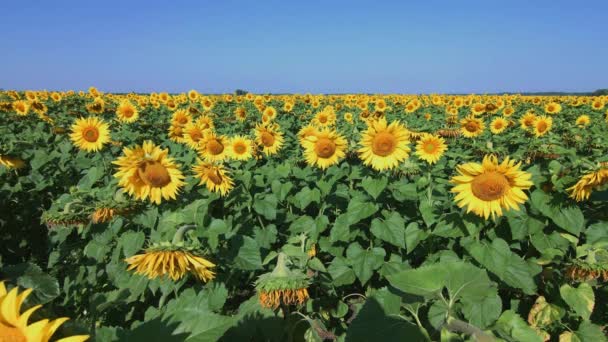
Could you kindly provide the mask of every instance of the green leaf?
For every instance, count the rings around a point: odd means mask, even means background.
[[[276,210],[278,202],[277,197],[273,194],[268,194],[266,195],[256,195],[254,200],[253,207],[256,212],[264,217],[269,220],[274,220],[276,217]]]
[[[511,230],[511,235],[514,240],[518,240],[525,239],[529,235],[535,234],[542,231],[546,224],[542,221],[529,215],[523,207],[520,211],[510,210],[505,213],[505,214]]]
[[[356,278],[355,274],[353,270],[344,259],[340,257],[335,257],[327,269],[333,280],[333,285],[336,286],[349,285],[353,283]]]
[[[496,290],[494,293],[490,293],[479,300],[471,300],[467,297],[462,299],[462,311],[465,317],[470,323],[483,329],[490,327],[499,317],[502,311],[502,301]]]
[[[371,223],[371,233],[382,240],[401,248],[405,248],[405,220],[396,212],[391,212],[388,217],[384,220],[377,218],[373,219]]]
[[[422,296],[434,296],[440,292],[445,285],[445,274],[442,272],[445,270],[445,266],[437,265],[424,266],[414,269],[405,270],[398,273],[387,276],[389,283],[393,286],[404,292]]]
[[[257,243],[253,238],[246,236],[238,235],[231,240],[236,248],[238,248],[238,253],[234,259],[234,263],[237,268],[244,270],[256,270],[262,268],[261,256],[259,247]]]
[[[30,298],[32,299],[38,304],[44,304],[49,302],[58,297],[60,293],[59,284],[55,278],[43,272],[40,267],[32,263],[24,263],[20,264],[14,265],[4,267],[1,272],[5,277],[16,280],[17,285],[23,288],[30,288],[34,290]]]
[[[368,298],[356,317],[348,328],[345,341],[349,342],[388,341],[411,341],[415,342],[420,341],[427,341],[427,339],[417,326],[405,320],[387,312],[387,310],[377,299],[373,297]]]
[[[310,189],[309,187],[305,187],[297,193],[294,197],[294,205],[300,209],[304,209],[309,206],[313,202],[320,203],[320,191],[317,189]]]
[[[553,198],[541,190],[538,189],[531,193],[531,201],[532,207],[537,209],[545,216],[551,219],[559,227],[577,236],[580,234],[584,226],[584,217],[582,211],[577,206],[571,206],[565,207],[560,204],[553,204]]]
[[[405,241],[407,248],[407,254],[411,253],[417,246],[419,243],[428,237],[428,233],[420,228],[417,222],[412,222],[407,225],[405,232]]]
[[[292,188],[293,188],[293,184],[290,182],[286,183],[282,183],[278,180],[274,180],[271,185],[271,187],[273,194],[275,194],[279,201],[284,201]]]
[[[433,206],[428,200],[424,199],[420,201],[419,210],[421,214],[425,224],[428,226],[426,227],[431,227],[437,220],[438,213],[436,211],[436,207]]]
[[[513,287],[522,289],[527,294],[534,294],[536,290],[536,286],[533,277],[541,271],[539,266],[526,263],[521,257],[511,251],[507,243],[500,238],[496,238],[491,244],[470,240],[469,239],[468,243],[463,241],[463,245],[468,252],[481,264],[491,272],[495,274],[504,282]]]
[[[593,311],[595,304],[595,296],[592,287],[586,283],[581,283],[577,289],[567,284],[562,285],[560,288],[560,293],[565,302],[580,316],[585,320],[589,319]]]
[[[605,342],[608,340],[601,327],[592,323],[589,321],[583,321],[580,325],[575,334],[582,342]]]
[[[363,200],[360,198],[356,198],[351,201],[348,206],[346,214],[347,214],[349,224],[353,224],[357,223],[366,218],[367,218],[377,212],[378,208],[375,204],[368,201]]]
[[[376,200],[380,194],[386,187],[388,183],[388,179],[386,177],[382,177],[378,179],[375,179],[371,177],[367,177],[362,180],[361,184],[365,191]]]
[[[362,285],[366,284],[373,274],[375,270],[379,269],[383,264],[386,253],[384,249],[376,247],[371,249],[364,250],[356,241],[349,246],[346,252],[347,259],[353,268],[355,274],[360,281]]]
[[[515,312],[511,310],[507,310],[500,316],[496,324],[497,331],[503,335],[503,336],[512,338],[514,341],[539,342],[543,341],[541,337],[524,321],[524,319]]]
[[[305,215],[304,216],[300,216],[290,224],[289,229],[290,232],[295,235],[296,234],[313,231],[316,227],[315,222],[312,217]]]
[[[132,256],[138,252],[143,246],[145,242],[145,235],[143,232],[129,231],[120,236],[118,245],[122,247],[123,252],[126,257]]]
[[[330,238],[331,242],[344,241],[349,241],[350,233],[350,227],[349,218],[347,214],[340,214],[335,220],[330,232]]]

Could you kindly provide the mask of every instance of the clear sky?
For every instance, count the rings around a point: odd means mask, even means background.
[[[186,91],[193,88],[201,92],[231,92],[238,88],[256,92],[358,92],[393,93],[539,91],[586,91],[608,87],[608,0],[566,1],[561,0],[411,1],[167,1],[157,4],[153,1],[2,1],[0,5],[0,89],[87,89],[91,84],[106,92]]]

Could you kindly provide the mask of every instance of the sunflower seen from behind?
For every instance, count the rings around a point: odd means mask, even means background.
[[[398,120],[388,124],[386,119],[382,117],[376,121],[370,122],[367,130],[363,132],[360,142],[361,147],[358,151],[360,158],[364,164],[370,166],[374,169],[379,171],[391,169],[397,167],[399,163],[408,158],[410,150],[409,146],[409,132]]]
[[[458,207],[467,209],[467,213],[471,212],[486,219],[503,215],[503,210],[514,210],[519,211],[519,205],[528,201],[528,196],[523,192],[533,186],[530,173],[520,170],[521,163],[517,163],[507,157],[499,164],[496,156],[486,155],[481,163],[470,162],[457,166],[458,175],[453,176],[450,181],[454,186],[451,192],[456,194],[455,201]]]
[[[108,143],[110,140],[110,132],[108,124],[96,117],[91,117],[87,118],[83,118],[77,119],[75,123],[71,127],[71,131],[70,138],[75,146],[80,149],[89,152],[95,152],[101,150],[104,144]]]
[[[119,185],[127,192],[139,200],[148,200],[153,203],[160,204],[163,199],[166,200],[175,199],[180,189],[184,184],[184,177],[182,173],[179,169],[179,164],[175,163],[173,159],[168,156],[168,149],[162,149],[151,141],[146,141],[141,145],[134,148],[123,148],[123,155],[113,162],[119,169],[114,175],[119,181]]]
[[[221,165],[217,165],[213,163],[206,162],[199,159],[192,169],[195,175],[199,181],[199,185],[204,185],[209,191],[217,193],[221,196],[226,196],[234,186],[234,183],[227,170]]]
[[[282,148],[284,140],[282,132],[280,130],[278,125],[274,124],[264,125],[258,124],[255,129],[255,137],[256,143],[260,146],[261,150],[266,156],[270,156],[278,153],[278,151]]]
[[[323,129],[303,140],[304,156],[309,166],[316,166],[322,169],[325,169],[332,165],[337,164],[345,156],[345,152],[347,148],[347,140],[334,130],[327,129]]]
[[[435,135],[429,134],[425,134],[416,142],[416,149],[415,153],[420,159],[425,161],[430,164],[437,163],[447,149],[447,146],[443,138]]]

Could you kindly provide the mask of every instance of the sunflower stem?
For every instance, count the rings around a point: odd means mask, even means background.
[[[184,236],[187,231],[192,230],[196,228],[196,225],[184,225],[178,229],[173,238],[172,243],[174,245],[178,244],[183,241]]]
[[[284,252],[280,252],[277,259],[277,263],[273,271],[272,272],[273,275],[278,276],[287,277],[289,274],[289,270],[286,265],[287,260],[287,256]]]

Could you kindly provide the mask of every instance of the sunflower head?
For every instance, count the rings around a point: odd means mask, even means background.
[[[277,264],[273,271],[259,276],[255,283],[255,287],[258,293],[259,302],[263,307],[275,309],[282,305],[302,305],[309,297],[308,290],[309,280],[304,274],[298,271],[291,270],[286,266],[287,256],[283,253],[279,253],[278,257]]]
[[[284,140],[282,132],[279,130],[278,125],[257,125],[255,131],[256,142],[260,147],[263,153],[268,156],[276,154],[281,149]]]
[[[21,159],[20,158],[8,155],[0,155],[0,164],[8,169],[12,169],[17,170],[21,169],[25,166],[25,162]]]
[[[226,196],[234,186],[234,183],[228,171],[221,165],[217,165],[199,160],[194,166],[193,171],[199,180],[199,185],[205,185],[208,190],[220,194],[220,196]]]
[[[456,193],[455,201],[459,207],[467,207],[467,212],[473,212],[477,215],[486,218],[504,215],[502,210],[519,210],[519,204],[524,203],[529,197],[522,191],[529,189],[532,185],[530,173],[520,170],[521,163],[516,163],[507,157],[499,164],[495,156],[486,155],[481,163],[466,163],[457,167],[458,175],[451,178],[451,183],[455,185],[451,192]]]
[[[509,122],[505,119],[501,117],[498,117],[493,120],[490,124],[490,129],[493,134],[499,134],[505,131],[508,126],[509,126]]]
[[[76,147],[87,152],[93,152],[101,150],[104,144],[108,143],[110,140],[110,133],[108,124],[96,117],[85,118],[77,119],[73,126],[72,124],[70,138]]]
[[[576,120],[576,125],[579,126],[583,127],[589,125],[590,121],[591,121],[589,116],[587,115],[580,115]]]
[[[228,156],[228,149],[227,149],[229,141],[226,137],[217,134],[210,130],[207,130],[203,136],[199,141],[198,148],[199,155],[205,160],[209,162],[216,162],[225,160]]]
[[[137,109],[134,104],[127,100],[122,100],[116,110],[116,116],[120,122],[129,123],[135,122],[138,118],[139,114]]]
[[[316,166],[322,169],[325,169],[330,166],[338,163],[344,157],[347,146],[347,141],[343,136],[339,135],[335,130],[324,129],[323,130],[317,131],[316,134],[308,136],[303,142],[304,153],[307,163],[312,166]]]
[[[409,147],[409,131],[397,121],[388,124],[385,118],[381,118],[371,123],[363,134],[360,143],[362,147],[358,151],[361,159],[365,165],[370,165],[375,169],[380,171],[394,168],[401,162],[409,157],[410,148]]]
[[[484,131],[485,125],[482,120],[472,116],[471,117],[465,118],[461,120],[461,131],[462,135],[468,138],[473,138],[479,136]]]
[[[444,139],[438,136],[433,135],[429,134],[425,134],[417,141],[416,148],[416,155],[421,159],[425,161],[430,164],[433,164],[437,162],[445,152],[447,150],[447,146]]]
[[[550,131],[552,127],[553,119],[550,117],[544,116],[541,116],[537,117],[533,124],[534,133],[536,137],[539,137],[544,135]]]
[[[238,160],[247,160],[252,158],[254,153],[254,144],[252,140],[246,137],[241,135],[237,135],[229,139],[228,147],[228,154],[231,159]]]

